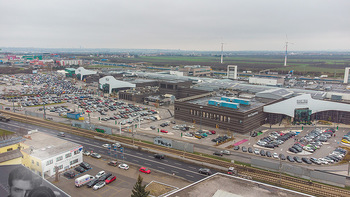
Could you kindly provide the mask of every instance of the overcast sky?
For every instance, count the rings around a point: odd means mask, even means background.
[[[236,51],[247,50],[284,50],[287,33],[290,44],[288,48],[292,51],[315,50],[350,50],[350,0],[344,0],[0,0],[0,47],[84,48],[115,48],[138,49],[171,49],[213,51],[220,50],[222,41],[224,45],[224,50]]]

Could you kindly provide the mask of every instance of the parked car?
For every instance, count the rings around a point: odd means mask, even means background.
[[[90,155],[90,152],[85,150],[84,152],[83,150],[83,155],[88,156]]]
[[[260,153],[259,149],[255,148],[257,149],[254,149],[254,153],[257,155],[261,154]]]
[[[92,180],[87,183],[87,187],[90,188],[92,187],[97,183],[101,181],[98,179],[94,179]]]
[[[266,156],[266,154],[264,150],[261,150],[260,153],[261,156]]]
[[[93,190],[97,190],[105,186],[106,185],[105,181],[100,181],[93,186]]]
[[[291,162],[295,162],[296,161],[292,158],[294,157],[288,156],[287,156],[287,160]]]
[[[273,158],[278,159],[279,159],[279,157],[277,153],[275,153],[277,152],[273,153]]]
[[[266,152],[266,156],[268,157],[272,157],[272,156],[271,152],[267,151]]]
[[[85,169],[87,170],[91,168],[90,164],[89,164],[86,162],[81,162],[79,165]]]
[[[66,171],[63,175],[68,178],[70,179],[75,177],[75,172],[71,171]]]
[[[110,144],[103,144],[102,146],[105,148],[109,148],[110,146]]]
[[[116,167],[118,164],[118,162],[116,161],[111,161],[107,163],[109,164],[108,165]]]
[[[104,181],[109,177],[113,175],[111,173],[107,173],[98,178],[98,180],[103,181]]]
[[[200,168],[199,171],[199,173],[203,174],[210,175],[212,174],[211,170],[207,168]]]
[[[138,170],[141,172],[149,174],[151,173],[151,171],[145,167],[142,167]]]
[[[60,132],[56,135],[60,137],[65,137],[65,133],[64,132]]]
[[[101,171],[97,173],[95,177],[98,178],[99,178],[107,173],[104,172],[106,171]]]
[[[286,160],[286,156],[285,158],[284,154],[279,154],[279,158],[282,160]]]
[[[116,176],[112,176],[108,177],[105,181],[107,185],[108,184],[116,180]]]
[[[160,132],[164,133],[168,133],[168,131],[162,129]]]
[[[239,146],[235,146],[234,149],[235,150],[239,150],[240,147]]]
[[[301,163],[302,163],[302,161],[298,156],[294,156],[293,158],[296,162]]]
[[[126,164],[119,164],[118,167],[122,169],[127,170],[129,169],[129,166]]]
[[[247,152],[247,148],[244,146],[242,146],[242,152]]]
[[[97,153],[91,153],[91,157],[99,159],[101,158],[101,155]]]
[[[216,131],[214,130],[209,130],[209,132],[213,133],[211,134],[216,134]]]
[[[253,151],[252,147],[248,147],[248,151],[249,153],[253,153]]]
[[[82,167],[79,166],[75,168],[76,171],[80,173],[86,172],[84,171],[86,170]]]

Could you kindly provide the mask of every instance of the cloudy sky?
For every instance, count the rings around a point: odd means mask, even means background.
[[[233,51],[250,50],[283,50],[286,40],[286,33],[290,42],[295,44],[289,44],[289,49],[294,51],[315,50],[350,50],[350,0],[344,0],[0,0],[0,47],[31,47],[54,48],[115,48],[138,49],[171,49],[213,51],[220,50],[220,43],[224,43],[224,49]]]

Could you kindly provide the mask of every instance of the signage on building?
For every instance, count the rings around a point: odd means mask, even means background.
[[[308,100],[306,99],[300,99],[302,100],[297,100],[297,104],[308,104]]]
[[[248,114],[248,117],[251,117],[258,114],[258,112],[254,112],[250,114]]]

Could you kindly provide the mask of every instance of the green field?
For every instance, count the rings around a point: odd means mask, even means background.
[[[309,75],[313,76],[322,75],[328,75],[332,77],[341,78],[343,77],[344,69],[346,67],[350,67],[350,55],[336,54],[331,54],[327,55],[289,55],[287,63],[287,67],[283,67],[284,61],[284,55],[239,55],[225,56],[223,65],[220,62],[220,55],[212,56],[208,55],[204,56],[187,56],[183,55],[171,56],[137,56],[134,58],[109,58],[108,63],[124,63],[129,64],[142,62],[144,65],[148,66],[163,67],[178,66],[182,67],[186,65],[194,65],[211,66],[214,71],[225,71],[228,64],[229,65],[238,65],[238,70],[241,71],[249,70],[254,72],[258,72],[267,69],[281,73],[286,73],[293,69],[295,74],[302,75]],[[104,66],[100,65],[98,66],[94,65],[93,67],[114,67],[112,66]]]

